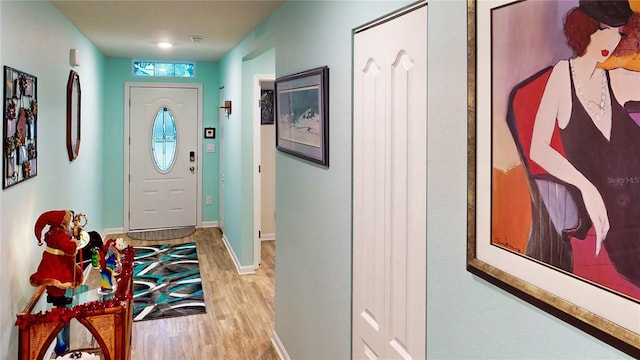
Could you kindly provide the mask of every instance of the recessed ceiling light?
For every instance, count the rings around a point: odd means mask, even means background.
[[[166,42],[162,41],[164,42],[159,42],[158,45],[160,48],[167,49],[172,47],[173,46],[170,42]]]

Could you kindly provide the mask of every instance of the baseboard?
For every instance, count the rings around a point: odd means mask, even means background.
[[[202,228],[205,228],[218,227],[218,221],[203,221],[201,225]]]
[[[273,346],[280,360],[291,360],[291,357],[290,357],[281,341],[275,330],[274,329],[273,334],[273,335],[271,339],[272,346]]]
[[[223,232],[222,237],[223,241],[226,248],[231,257],[234,264],[236,268],[238,274],[241,275],[255,274],[255,269],[251,266],[243,266],[240,264],[238,259],[229,242],[224,233]]]
[[[260,238],[262,242],[263,241],[267,241],[274,240],[276,239],[276,235],[275,233],[272,233],[268,234],[261,234]]]
[[[123,227],[119,228],[107,228],[102,231],[102,238],[104,239],[110,234],[125,234],[126,232]]]

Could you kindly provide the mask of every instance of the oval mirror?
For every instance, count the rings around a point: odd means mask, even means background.
[[[74,160],[78,157],[79,153],[81,134],[81,90],[79,77],[78,73],[71,69],[69,76],[67,87],[67,148],[70,162]]]

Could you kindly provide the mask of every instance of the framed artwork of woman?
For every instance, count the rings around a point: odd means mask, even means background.
[[[617,339],[629,337],[634,340],[621,342],[640,352],[640,0],[582,0],[530,1],[479,1],[473,9],[477,15],[474,72],[475,100],[473,154],[470,164],[475,172],[470,188],[474,192],[471,217],[469,270],[495,278],[567,313]]]

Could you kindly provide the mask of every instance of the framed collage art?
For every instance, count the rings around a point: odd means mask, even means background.
[[[4,107],[3,143],[3,190],[37,175],[37,120],[38,116],[37,95],[37,77],[5,65],[4,70]]]

